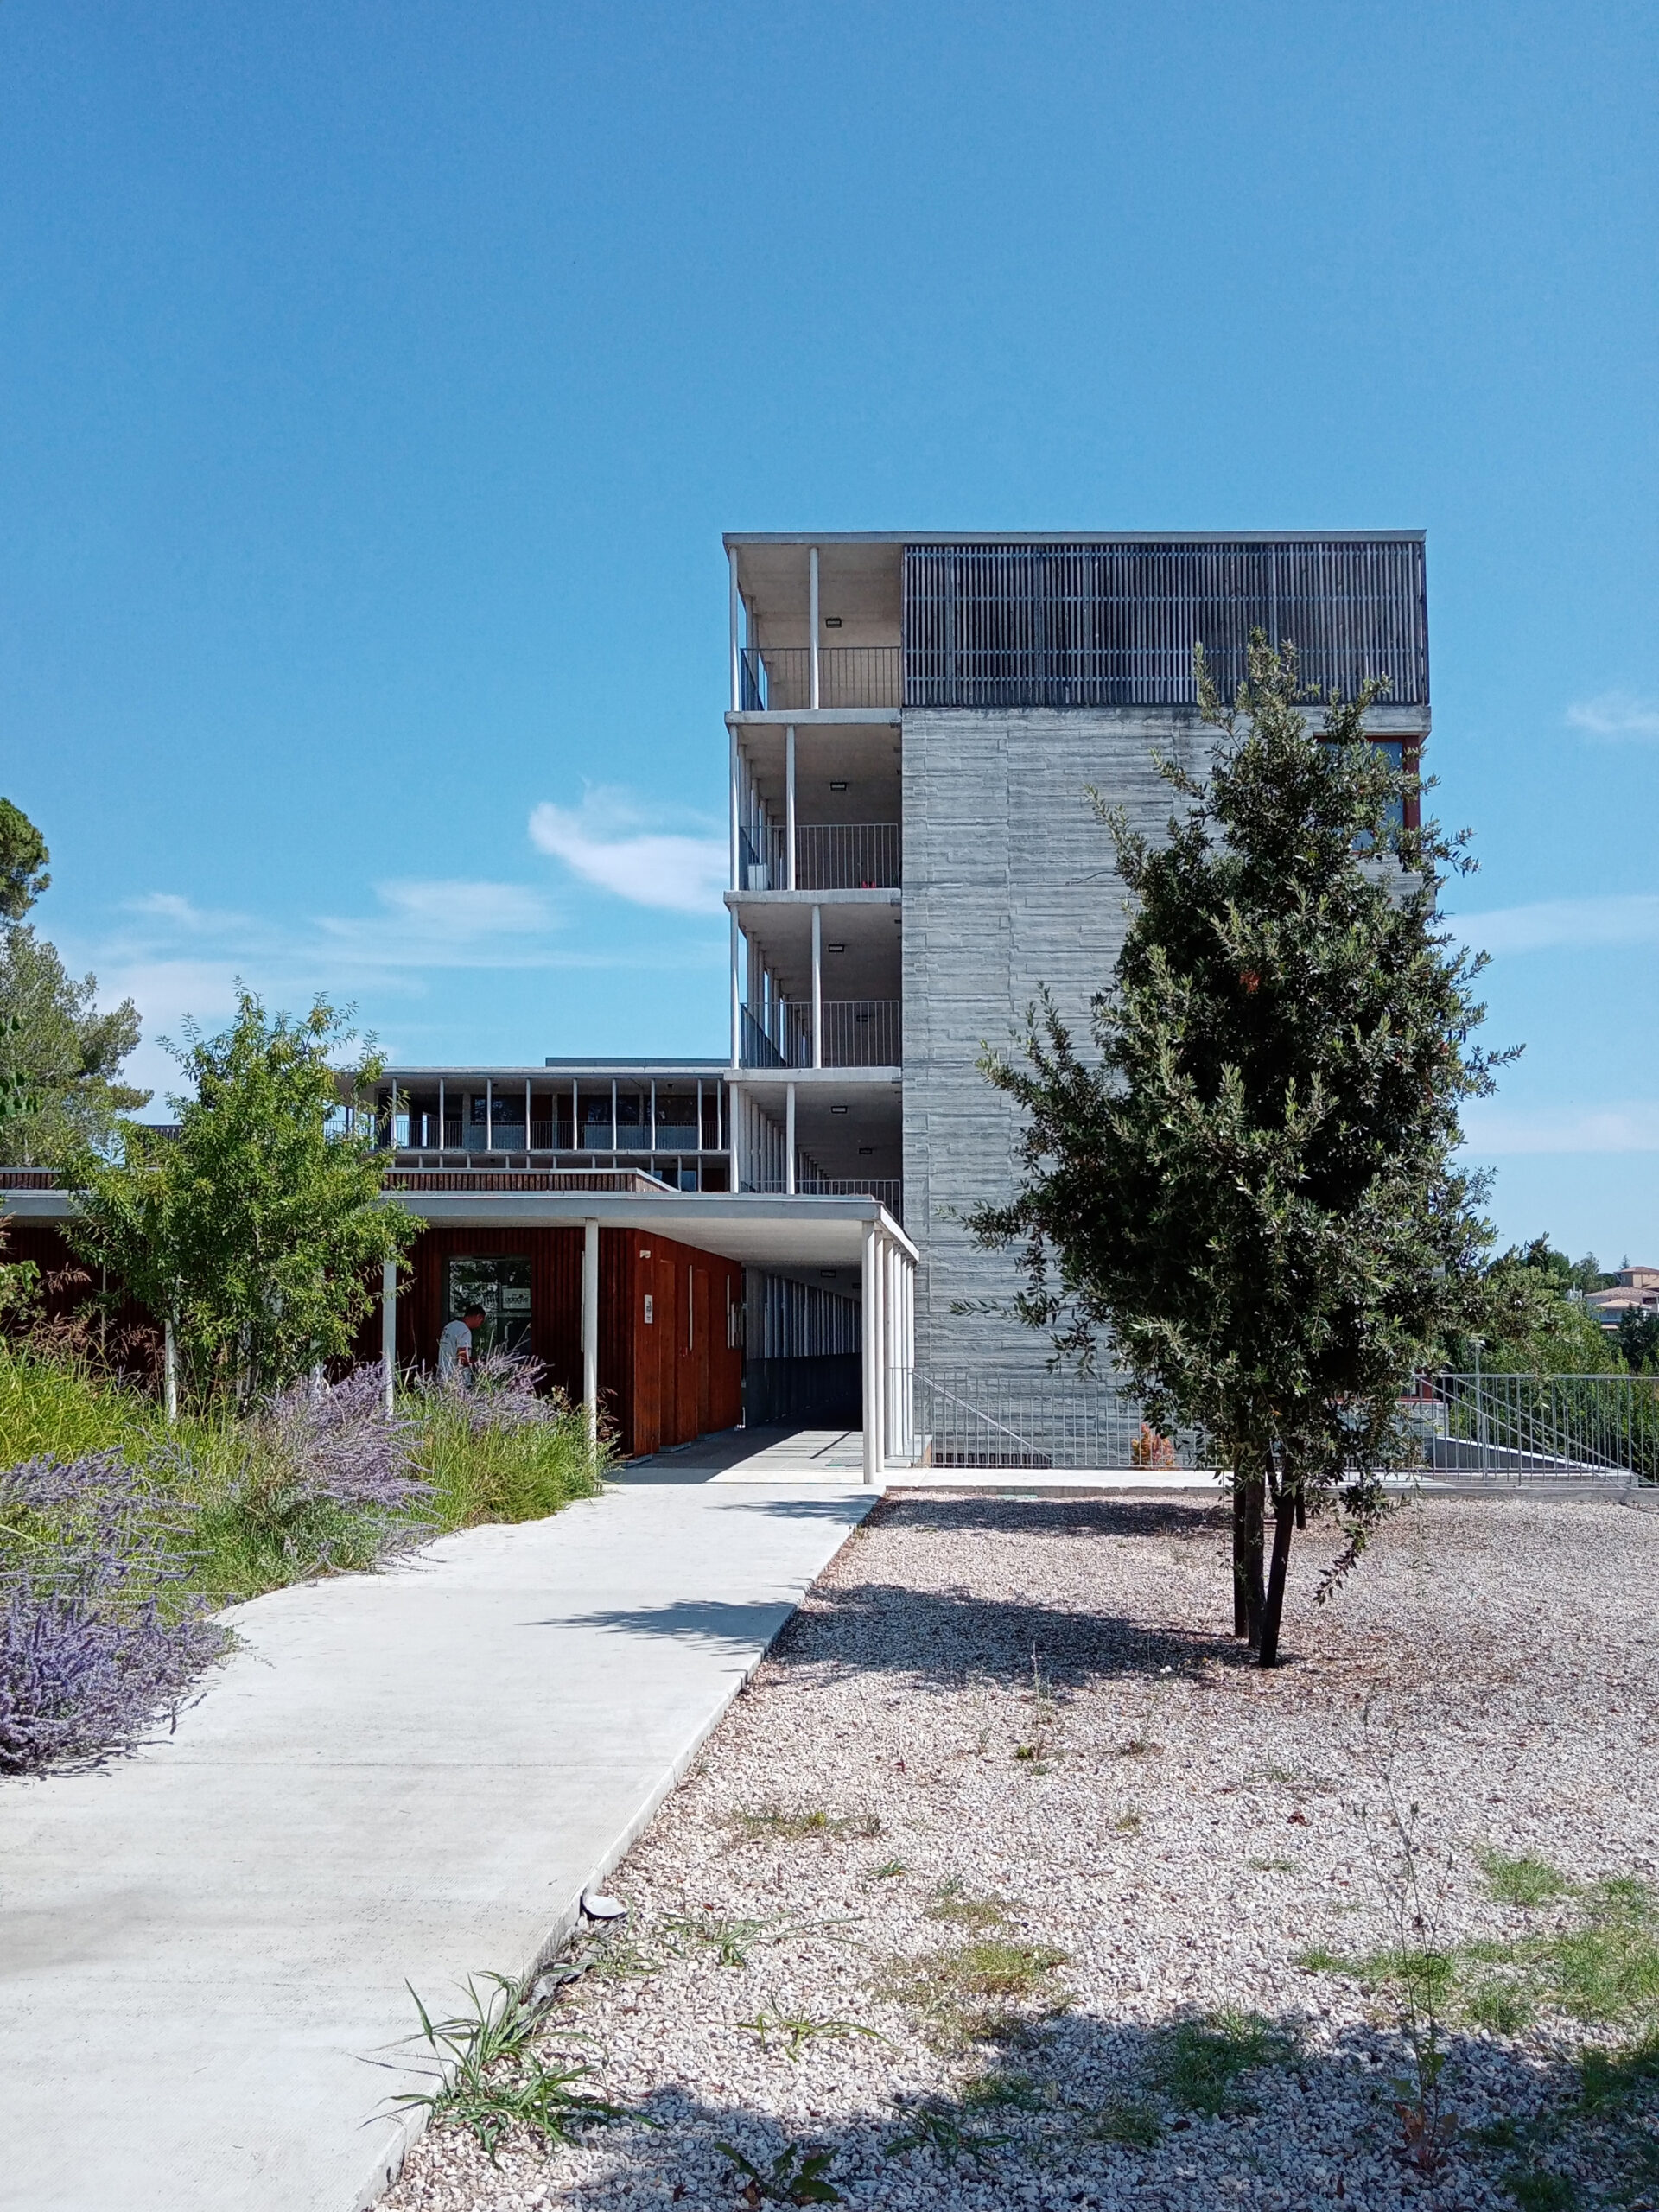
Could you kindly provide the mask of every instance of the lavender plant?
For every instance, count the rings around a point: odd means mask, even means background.
[[[162,1506],[146,1479],[118,1452],[105,1450],[68,1462],[35,1459],[0,1476],[0,1773],[40,1772],[52,1767],[85,1765],[133,1744],[163,1719],[174,1722],[202,1671],[226,1647],[226,1634],[206,1617],[207,1599],[185,1586],[189,1567],[181,1509]]]
[[[333,1385],[319,1378],[299,1381],[272,1397],[260,1413],[235,1431],[236,1471],[206,1515],[214,1542],[239,1548],[246,1557],[250,1582],[259,1586],[318,1573],[368,1567],[431,1533],[430,1485],[416,1467],[416,1425],[386,1416],[384,1408],[384,1368],[378,1363],[357,1368]],[[207,1491],[184,1446],[176,1455],[179,1486],[201,1494]]]

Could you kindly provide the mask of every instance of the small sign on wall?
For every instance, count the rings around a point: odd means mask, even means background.
[[[648,1293],[644,1294],[644,1321],[645,1325],[652,1325],[654,1320],[653,1296]]]

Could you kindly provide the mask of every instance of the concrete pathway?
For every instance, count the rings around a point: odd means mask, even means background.
[[[874,1498],[848,1485],[838,1459],[828,1481],[720,1485],[703,1470],[658,1467],[549,1522],[446,1538],[404,1568],[273,1593],[232,1616],[244,1643],[172,1737],[97,1774],[0,1785],[0,2205],[47,2212],[347,2212],[372,2201],[400,2160],[406,2124],[385,2113],[389,2094],[419,2083],[404,2038],[415,2023],[405,1981],[444,2011],[468,1972],[525,1972],[573,1925],[582,1890],[613,1866],[680,1774],[768,1643]]]

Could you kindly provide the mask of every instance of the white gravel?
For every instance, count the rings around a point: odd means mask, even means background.
[[[1452,2034],[1446,2082],[1462,2130],[1437,2174],[1411,2166],[1389,2083],[1406,2063],[1395,2018],[1351,1981],[1293,1963],[1310,1946],[1351,1955],[1385,1943],[1399,1853],[1386,1805],[1415,1806],[1436,1931],[1452,1940],[1516,1929],[1522,1916],[1488,1900],[1475,1858],[1483,1847],[1538,1854],[1578,1878],[1656,1874],[1659,1516],[1609,1499],[1438,1499],[1399,1511],[1338,1596],[1316,1608],[1312,1592],[1336,1540],[1317,1523],[1299,1543],[1281,1670],[1250,1671],[1230,1639],[1225,1523],[1215,1507],[1181,1500],[891,1500],[849,1541],[688,1778],[606,1887],[631,1908],[606,1970],[571,1984],[553,2011],[550,2050],[586,2056],[596,2089],[656,2124],[595,2130],[550,2155],[516,2135],[493,2168],[467,2133],[440,2127],[417,2145],[387,2203],[405,2212],[742,2204],[721,2138],[765,2168],[786,2144],[830,2153],[829,2175],[850,2204],[875,2207],[1126,2206],[1159,2212],[1251,2207],[1507,2206],[1497,2158],[1467,2145],[1471,2127],[1548,2095],[1561,2056],[1551,2040]],[[1007,1922],[989,1938],[1065,1955],[992,2037],[950,2037],[902,1993],[906,1968],[975,1941],[963,1900],[1000,1900]],[[1171,2021],[1226,2008],[1266,2016],[1300,2038],[1300,2057],[1244,2077],[1254,2113],[1184,2120],[1151,2082]],[[933,2100],[958,2126],[1015,2139],[978,2156],[891,2151],[916,2100]],[[1123,2101],[1162,2113],[1162,2138],[1149,2150],[1102,2137]],[[741,1822],[767,1812],[829,1815],[840,1827],[788,1837]],[[780,2018],[832,2024],[787,2055]],[[1020,2102],[975,2105],[986,2076]]]

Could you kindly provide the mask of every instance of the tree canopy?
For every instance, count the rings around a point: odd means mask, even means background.
[[[130,999],[107,1011],[99,1010],[97,977],[72,978],[54,946],[37,935],[32,925],[15,921],[0,930],[0,1084],[12,1103],[0,1121],[0,1161],[6,1165],[61,1166],[86,1149],[111,1143],[122,1116],[147,1104],[151,1093],[121,1082],[122,1065],[140,1041],[139,1015]]]
[[[372,1050],[341,1068],[353,1038],[348,1018],[319,999],[305,1017],[268,1016],[261,1000],[242,988],[233,1024],[222,1035],[205,1039],[192,1027],[176,1054],[192,1088],[168,1099],[180,1123],[176,1134],[124,1124],[118,1158],[83,1157],[78,1172],[85,1190],[82,1216],[71,1232],[86,1256],[107,1267],[155,1315],[172,1324],[189,1386],[199,1399],[227,1396],[241,1406],[281,1388],[316,1363],[348,1357],[384,1262],[398,1258],[416,1224],[382,1198],[382,1171],[371,1130],[348,1124],[340,1104],[381,1072]]]
[[[1484,1013],[1471,989],[1479,968],[1439,925],[1438,895],[1446,872],[1472,864],[1434,828],[1396,827],[1402,774],[1364,735],[1376,686],[1351,701],[1320,700],[1322,728],[1310,729],[1294,647],[1276,651],[1255,632],[1236,701],[1220,701],[1198,655],[1200,711],[1219,735],[1206,778],[1160,762],[1177,805],[1156,844],[1098,800],[1132,915],[1114,976],[1091,1003],[1092,1058],[1083,1057],[1052,1001],[1032,1008],[1020,1059],[988,1052],[984,1071],[1025,1112],[1016,1194],[973,1217],[983,1242],[1020,1249],[1025,1281],[1017,1311],[1086,1366],[1102,1335],[1160,1425],[1203,1427],[1233,1473],[1236,1628],[1273,1663],[1293,1529],[1312,1508],[1342,1502],[1352,1560],[1381,1503],[1380,1475],[1394,1454],[1399,1389],[1476,1305],[1489,1231],[1478,1215],[1482,1185],[1456,1166],[1460,1100],[1493,1088],[1493,1059],[1468,1042]],[[1263,1586],[1262,1527],[1274,1518],[1273,1573]]]
[[[41,834],[29,817],[10,799],[0,798],[0,919],[18,922],[51,883],[47,867],[50,855]]]
[[[1602,1287],[1592,1256],[1574,1263],[1541,1236],[1524,1247],[1513,1247],[1492,1260],[1485,1273],[1486,1293],[1478,1330],[1483,1338],[1478,1362],[1485,1371],[1546,1376],[1588,1375],[1618,1371],[1620,1363],[1615,1344],[1581,1300],[1583,1290]],[[1475,1351],[1469,1331],[1452,1332],[1445,1351],[1448,1365],[1466,1372],[1475,1365]]]

